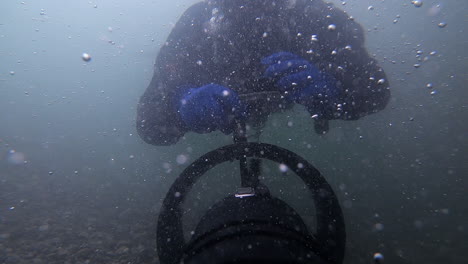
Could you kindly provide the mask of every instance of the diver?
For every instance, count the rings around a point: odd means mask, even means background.
[[[176,24],[157,56],[152,80],[139,102],[137,113],[137,130],[142,139],[149,144],[160,145],[175,144],[186,132],[206,133],[219,130],[226,134],[232,133],[235,127],[234,120],[241,119],[255,126],[259,122],[264,122],[269,114],[291,108],[295,104],[303,105],[314,120],[316,133],[325,133],[328,129],[328,121],[336,119],[355,120],[385,108],[390,98],[389,83],[383,70],[368,53],[364,46],[363,28],[344,12],[330,4],[317,0],[208,0],[190,6]],[[258,94],[273,107],[258,107],[243,99],[248,94]],[[276,93],[281,99],[274,98]]]
[[[248,142],[245,133],[246,124],[259,129],[271,113],[289,110],[296,104],[302,105],[314,121],[314,130],[320,134],[328,132],[328,122],[335,119],[355,120],[385,108],[390,98],[389,84],[383,70],[364,48],[364,35],[361,26],[344,12],[320,0],[208,0],[191,6],[180,18],[157,56],[152,81],[140,100],[137,112],[137,131],[143,140],[152,145],[173,145],[188,132],[205,133],[220,131],[226,134],[234,133],[234,144],[221,147],[200,157],[185,169],[171,186],[164,200],[158,220],[157,241],[159,259],[163,264],[192,263],[314,263],[339,264],[343,262],[346,240],[344,219],[336,196],[324,177],[306,160],[294,153],[276,146],[257,142]],[[230,194],[207,211],[191,234],[190,240],[186,242],[182,226],[182,205],[190,189],[205,172],[221,163],[234,160],[240,161],[241,186],[234,196]],[[267,187],[259,182],[261,158],[285,165],[301,178],[312,195],[316,212],[316,233],[310,232],[298,213],[286,203],[270,194]]]

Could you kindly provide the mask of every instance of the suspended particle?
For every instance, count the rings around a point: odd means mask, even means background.
[[[445,215],[448,215],[450,212],[451,211],[447,208],[444,208],[440,209],[440,212]]]
[[[15,76],[15,72],[14,71],[10,71],[9,74],[13,76],[14,74]]]
[[[383,231],[384,227],[385,226],[381,223],[377,223],[374,225],[374,229],[377,231]]]
[[[16,165],[24,164],[25,160],[25,156],[23,153],[15,151],[16,150],[11,150],[8,152],[7,161],[9,162]]]
[[[413,222],[415,228],[419,229],[423,228],[424,224],[421,220],[415,220],[414,223]]]
[[[437,52],[435,51],[433,51],[428,54],[432,56],[437,54]]]
[[[39,232],[40,231],[47,231],[49,229],[49,225],[47,224],[45,224],[38,227]]]
[[[83,61],[88,62],[91,60],[91,56],[87,53],[83,53],[82,56]]]
[[[415,69],[416,68],[420,68],[421,64],[418,63],[413,65]]]
[[[352,50],[352,46],[351,45],[347,45],[346,47],[345,45],[345,50]]]
[[[439,28],[445,28],[447,25],[447,23],[445,22],[440,22],[438,25]]]
[[[385,79],[379,79],[379,80],[376,82],[380,85],[385,83]]]
[[[431,91],[430,95],[436,95],[437,93],[437,91],[435,90],[433,91]]]
[[[311,41],[316,42],[318,41],[318,39],[317,35],[312,35],[311,37]]]
[[[176,161],[179,165],[185,164],[187,162],[188,158],[186,155],[182,154],[181,154],[177,156]]]
[[[328,30],[330,31],[334,31],[336,29],[336,25],[335,24],[331,24],[328,26]]]
[[[430,89],[433,88],[433,84],[432,83],[428,83],[427,85],[426,83],[426,88]]]
[[[48,173],[49,175],[53,175],[55,173],[53,171],[49,171]]]
[[[374,8],[372,5],[368,6],[367,10],[368,9],[370,11],[374,10]]]
[[[423,2],[418,0],[414,0],[413,2],[412,0],[412,4],[416,7],[421,7],[423,4]]]

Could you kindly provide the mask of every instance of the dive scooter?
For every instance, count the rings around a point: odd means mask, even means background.
[[[317,169],[306,160],[294,152],[274,145],[248,141],[245,122],[237,120],[233,135],[234,143],[208,152],[189,165],[178,177],[170,188],[163,202],[157,225],[157,247],[160,263],[165,264],[174,264],[261,263],[305,263],[338,264],[343,262],[345,250],[346,235],[343,215],[336,196],[331,187]],[[230,195],[210,207],[198,223],[190,239],[185,241],[182,222],[183,213],[182,206],[193,185],[208,171],[221,163],[239,161],[241,186],[234,195]],[[302,180],[310,193],[316,213],[316,221],[315,232],[311,232],[299,214],[287,203],[272,195],[268,189],[259,179],[262,174],[260,162],[264,159],[286,166]],[[258,94],[252,98],[260,105],[258,101],[267,98],[270,105],[274,94]]]

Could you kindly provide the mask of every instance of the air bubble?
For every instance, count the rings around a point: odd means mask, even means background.
[[[416,7],[421,7],[423,4],[423,2],[418,0],[414,0],[416,1],[412,1],[412,4]]]
[[[376,252],[373,256],[374,261],[376,261],[378,263],[384,259],[384,258],[382,254],[377,252],[377,254]]]
[[[284,173],[287,172],[288,168],[287,165],[283,164],[280,164],[279,167],[280,171]]]
[[[83,53],[82,56],[83,61],[88,62],[91,60],[91,56],[87,53]]]
[[[445,22],[440,22],[438,25],[439,28],[445,28],[447,25],[447,23]]]

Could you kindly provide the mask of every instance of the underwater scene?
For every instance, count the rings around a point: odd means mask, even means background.
[[[464,0],[419,1],[359,0],[163,0],[21,1],[11,0],[0,3],[0,263],[127,263],[403,263],[467,263],[468,204],[468,52],[468,2]]]

